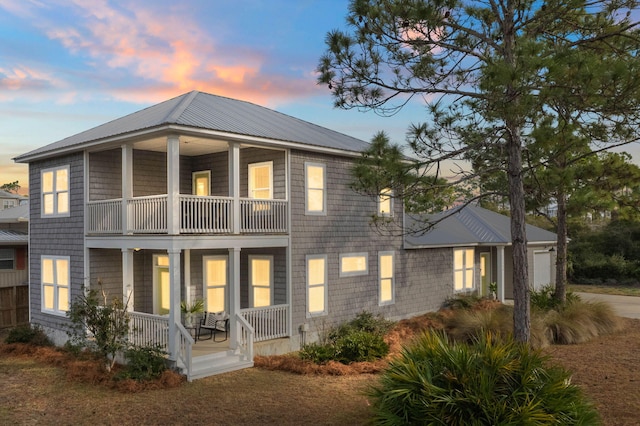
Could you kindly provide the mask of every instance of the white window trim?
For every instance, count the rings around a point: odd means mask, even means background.
[[[355,253],[341,253],[339,260],[339,277],[350,277],[355,276],[368,275],[369,271],[369,263],[368,252],[359,252]],[[352,257],[365,257],[365,269],[363,270],[344,272],[342,268],[342,263],[344,258],[349,258]]]
[[[52,260],[54,267],[54,281],[57,275],[56,270],[56,260],[66,260],[68,267],[67,275],[69,279],[69,283],[67,284],[68,294],[67,306],[71,306],[71,264],[69,256],[57,256],[41,255],[40,267],[41,295],[41,312],[48,314],[65,317],[67,312],[56,308],[59,306],[59,284],[56,282],[48,284],[45,284],[43,278],[43,266],[44,260]],[[54,308],[53,310],[45,308],[45,293],[44,289],[45,285],[53,286],[54,302]]]
[[[326,164],[321,163],[309,162],[305,162],[304,165],[305,189],[305,215],[311,215],[326,216],[327,212],[327,201],[326,178]],[[311,188],[309,186],[308,176],[307,171],[309,166],[322,168],[323,172],[323,177],[322,188]],[[322,189],[322,210],[318,211],[309,211],[309,190],[313,189],[317,190]]]
[[[306,255],[305,264],[305,273],[306,295],[306,317],[310,318],[328,315],[328,269],[327,254],[321,254],[319,255]],[[309,283],[309,275],[308,270],[309,260],[314,259],[324,259],[324,277],[323,284],[317,284],[312,287],[318,287],[322,286],[324,289],[324,311],[309,312],[310,302],[309,291],[311,287]]]
[[[0,248],[0,253],[2,253],[2,251],[6,251],[9,255],[9,257],[0,257],[0,261],[9,261],[10,259],[12,267],[10,268],[3,268],[5,269],[0,268],[0,271],[8,271],[15,270],[16,268],[16,261],[17,256],[16,249],[12,247],[4,248]]]
[[[462,248],[460,249],[454,249],[454,260],[453,264],[454,278],[454,292],[458,293],[465,292],[473,291],[476,287],[475,282],[476,281],[475,274],[475,249],[471,248]],[[455,251],[462,251],[464,256],[463,263],[462,269],[456,268],[455,261]],[[460,289],[456,289],[455,282],[455,273],[461,271],[462,271],[463,283],[463,287]],[[469,287],[466,281],[466,273],[468,270],[472,270],[472,281]],[[466,254],[469,249],[473,252],[471,260],[470,267],[466,266],[469,265],[468,260]]]
[[[211,194],[211,171],[209,170],[204,170],[200,171],[192,172],[192,194],[197,196],[196,192],[197,188],[196,179],[202,175],[206,176],[208,184],[207,187],[207,194],[203,196],[210,196]]]
[[[203,274],[203,299],[205,302],[205,308],[208,307],[208,289],[213,288],[224,288],[224,307],[223,311],[228,312],[229,273],[228,269],[229,265],[228,256],[224,255],[212,255],[210,256],[203,256],[202,260]],[[215,285],[208,285],[206,278],[207,276],[207,260],[224,260],[226,265],[225,272],[225,286]]]
[[[377,214],[381,217],[393,217],[394,204],[393,191],[389,188],[384,188],[378,196],[378,200],[377,205],[378,209]],[[383,198],[388,198],[389,208],[389,212],[381,212],[382,208]]]
[[[255,259],[268,260],[270,263],[270,275],[269,279],[270,299],[270,306],[274,306],[274,256],[270,255],[248,255],[249,271],[249,306],[254,309],[254,296],[253,287],[254,289],[253,280],[253,275],[252,260]],[[259,286],[262,288],[267,288],[264,286]]]
[[[71,208],[70,204],[71,202],[71,195],[70,197],[71,185],[70,168],[69,164],[64,166],[54,167],[41,170],[40,175],[40,192],[41,214],[41,218],[69,217]],[[54,213],[45,213],[45,206],[44,199],[45,193],[43,189],[43,175],[48,172],[52,172],[54,177],[53,186],[53,191],[54,209]],[[56,180],[56,171],[65,169],[67,170],[68,187],[66,191],[57,191],[56,188],[57,185]],[[57,194],[67,192],[67,212],[63,213],[58,213],[58,199]]]
[[[394,251],[382,251],[378,253],[378,298],[379,306],[391,305],[395,303],[395,291],[396,275],[395,268],[396,264]],[[382,277],[382,265],[381,258],[384,256],[391,256],[392,268],[391,277]],[[391,300],[382,301],[382,279],[391,279]]]
[[[268,167],[269,173],[269,195],[267,199],[273,199],[273,194],[274,190],[273,185],[273,161],[265,161],[267,162],[252,163],[248,164],[248,173],[247,177],[248,183],[248,198],[252,199],[256,199],[253,194],[254,190],[254,183],[252,177],[252,170],[256,168],[264,167]]]

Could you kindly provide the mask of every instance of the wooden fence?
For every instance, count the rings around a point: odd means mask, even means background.
[[[19,285],[21,286],[0,287],[0,328],[12,327],[19,325],[28,323],[29,319],[29,296],[28,285]]]

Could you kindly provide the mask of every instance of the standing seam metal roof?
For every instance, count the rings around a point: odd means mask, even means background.
[[[168,125],[183,125],[197,129],[217,131],[314,146],[356,152],[362,152],[370,146],[367,142],[281,113],[252,103],[209,94],[197,91],[193,91],[149,107],[21,155],[14,159],[19,162],[29,158],[49,155],[59,150],[82,150],[85,144],[98,142],[104,139]]]

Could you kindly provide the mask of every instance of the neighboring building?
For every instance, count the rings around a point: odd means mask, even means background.
[[[28,322],[28,254],[28,223],[29,209],[28,204],[23,204],[16,207],[0,210],[0,328],[9,327]]]
[[[369,145],[364,141],[246,102],[193,91],[17,157],[16,161],[30,164],[30,254],[31,317],[61,343],[68,305],[83,292],[83,286],[96,287],[99,281],[110,295],[127,298],[135,326],[131,338],[143,333],[166,346],[170,358],[183,368],[190,379],[252,365],[254,341],[260,354],[297,350],[302,342],[312,341],[328,326],[350,319],[363,310],[397,319],[439,309],[443,301],[458,291],[479,292],[482,251],[493,249],[477,240],[418,249],[402,237],[381,236],[370,224],[372,214],[403,216],[401,203],[392,203],[388,197],[372,198],[355,194],[350,188],[352,163]],[[214,356],[192,357],[193,340],[180,321],[180,300],[204,299],[208,312],[225,311],[229,316],[228,351]],[[456,280],[462,270],[465,279],[461,286]],[[507,247],[509,242],[500,240],[495,246]],[[462,256],[462,269],[453,261]],[[499,248],[496,255],[509,253]]]
[[[16,194],[2,190],[0,190],[0,211],[14,207],[19,205],[27,201],[27,197]]]

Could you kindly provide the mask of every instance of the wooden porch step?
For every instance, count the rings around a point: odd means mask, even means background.
[[[242,356],[236,354],[232,351],[222,352],[193,358],[192,363],[192,371],[189,379],[193,380],[224,373],[246,368],[250,368],[253,367],[253,361],[244,360]]]

